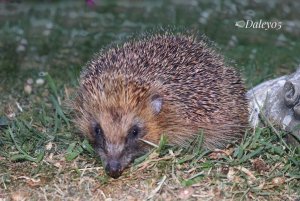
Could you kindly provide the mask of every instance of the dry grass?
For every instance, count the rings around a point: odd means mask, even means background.
[[[77,147],[86,147],[78,142],[73,148],[77,157],[70,160],[69,157],[73,152],[68,149],[62,153],[57,152],[55,142],[48,144],[42,161],[36,162],[12,162],[5,158],[1,158],[1,176],[1,184],[0,198],[15,200],[25,199],[44,200],[175,200],[266,200],[296,200],[299,196],[299,150],[293,148],[289,151],[277,138],[270,134],[270,128],[257,129],[254,134],[249,134],[240,145],[231,146],[227,149],[211,151],[200,149],[201,140],[186,150],[174,147],[162,146],[154,150],[143,160],[138,161],[117,180],[107,177],[104,172],[100,162],[85,150],[78,156]]]

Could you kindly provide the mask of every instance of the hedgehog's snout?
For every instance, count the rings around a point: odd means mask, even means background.
[[[111,160],[107,162],[105,169],[106,173],[113,178],[116,179],[120,177],[122,173],[123,172],[122,167],[120,162],[116,160]]]

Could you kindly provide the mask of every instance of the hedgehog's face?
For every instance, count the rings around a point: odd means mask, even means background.
[[[90,132],[94,139],[96,150],[102,160],[106,173],[113,178],[118,178],[126,167],[136,158],[146,153],[149,148],[150,147],[140,140],[149,133],[149,119],[156,118],[156,115],[160,112],[162,105],[162,99],[158,96],[154,96],[148,101],[147,106],[143,106],[143,110],[130,110],[119,107],[112,106],[112,107],[106,109],[102,109],[101,114],[95,118],[91,125]]]

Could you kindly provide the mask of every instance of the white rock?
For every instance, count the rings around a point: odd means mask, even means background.
[[[16,48],[16,52],[18,53],[23,52],[27,49],[26,48],[24,45],[21,44],[17,46],[19,47]]]
[[[44,84],[45,82],[45,80],[41,78],[39,78],[36,80],[36,84],[40,86]]]
[[[27,83],[24,87],[24,90],[26,94],[31,94],[32,92],[32,86],[28,84]]]
[[[28,41],[24,38],[22,38],[20,42],[20,44],[25,46],[28,45]]]
[[[33,80],[34,79],[31,78],[27,79],[26,83],[29,85],[32,85],[33,84]]]

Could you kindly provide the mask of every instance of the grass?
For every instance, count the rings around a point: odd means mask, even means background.
[[[187,149],[166,146],[166,140],[162,138],[160,145],[147,155],[140,158],[128,169],[120,179],[114,180],[106,176],[99,160],[86,140],[78,137],[78,132],[74,127],[69,111],[63,103],[70,98],[76,87],[81,67],[93,54],[112,42],[120,42],[133,33],[140,32],[160,26],[182,26],[202,32],[215,42],[227,59],[243,72],[248,89],[267,79],[293,72],[299,64],[300,41],[298,36],[300,32],[298,15],[299,3],[292,1],[278,3],[251,2],[245,1],[243,5],[237,1],[192,1],[185,3],[174,1],[133,1],[100,1],[98,6],[91,8],[85,6],[84,1],[72,2],[65,1],[43,2],[30,1],[12,4],[0,3],[0,91],[1,95],[0,100],[0,200],[20,200],[24,198],[30,200],[97,200],[111,199],[116,200],[185,200],[298,200],[300,195],[300,149],[286,144],[283,139],[287,134],[266,122],[264,127],[247,131],[241,144],[229,145],[226,149],[210,151],[201,148],[202,135]],[[283,21],[283,29],[278,31],[272,30],[240,29],[234,26],[234,22],[245,18],[250,9],[256,12],[253,19],[276,20]],[[31,92],[24,90],[24,86],[29,86]],[[39,84],[36,80],[42,80],[45,84]]]

